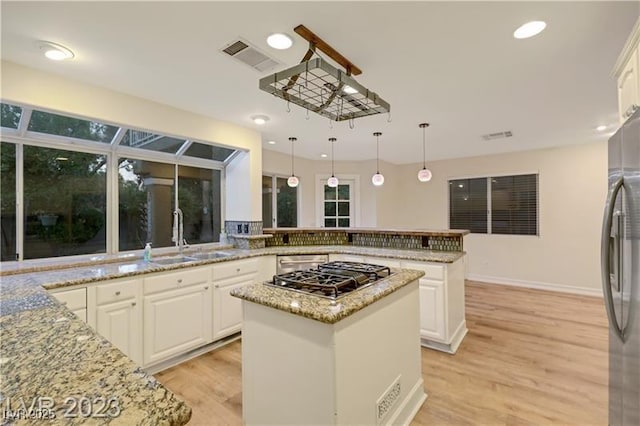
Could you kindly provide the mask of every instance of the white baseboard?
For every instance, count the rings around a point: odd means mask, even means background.
[[[517,280],[500,277],[485,276],[474,274],[468,274],[466,279],[472,281],[476,281],[494,284],[505,285],[527,288],[544,290],[597,297],[603,298],[602,288],[593,289],[552,283],[537,282],[521,280]]]
[[[409,425],[427,398],[427,395],[424,390],[424,383],[422,378],[420,378],[408,393],[406,397],[396,411],[388,420],[385,424],[396,425]]]

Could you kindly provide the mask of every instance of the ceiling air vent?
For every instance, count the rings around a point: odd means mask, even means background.
[[[279,63],[266,55],[246,41],[239,39],[229,43],[220,50],[223,52],[258,71],[263,72],[271,69],[278,65]]]
[[[513,136],[512,131],[503,131],[501,132],[493,133],[482,135],[482,139],[486,141],[498,139],[508,138]]]

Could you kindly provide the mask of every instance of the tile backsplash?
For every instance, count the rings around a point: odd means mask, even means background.
[[[344,232],[336,231],[325,232],[321,231],[308,232],[308,231],[281,233],[275,232],[273,237],[265,240],[266,246],[292,246],[315,245],[348,245],[386,248],[446,251],[463,251],[463,241],[462,236],[438,236],[406,235],[396,235],[385,233],[349,233],[346,229]]]
[[[262,221],[233,221],[229,220],[225,222],[225,231],[228,235],[232,235],[236,234],[241,235],[261,235],[263,232],[263,225]]]

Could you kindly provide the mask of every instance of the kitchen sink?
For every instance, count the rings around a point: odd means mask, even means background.
[[[215,251],[217,252],[201,253],[192,254],[192,257],[197,259],[200,260],[207,260],[221,258],[227,257],[233,255],[230,253],[223,252]]]
[[[192,262],[200,260],[200,259],[194,257],[184,256],[180,256],[178,257],[173,257],[156,259],[151,261],[151,263],[159,265],[170,265],[183,263]]]

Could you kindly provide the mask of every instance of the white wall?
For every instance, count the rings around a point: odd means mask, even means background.
[[[468,253],[468,277],[472,279],[556,289],[600,295],[599,241],[603,207],[606,194],[607,156],[606,143],[590,143],[559,148],[431,162],[429,166],[434,176],[430,183],[419,183],[416,176],[421,164],[395,166],[387,163],[380,165],[386,179],[383,188],[374,188],[369,181],[376,163],[336,163],[336,174],[361,174],[363,226],[390,228],[448,229],[448,179],[506,174],[539,173],[540,236],[513,236],[472,234],[465,237],[465,249]],[[315,226],[315,186],[306,183],[319,173],[330,173],[330,162],[296,159],[296,172],[301,178],[303,198],[301,226]],[[288,175],[290,170],[290,157],[266,150],[263,154],[263,167],[265,171],[278,172]]]
[[[248,152],[248,158],[241,156],[233,161],[248,161],[249,175],[238,176],[233,182],[243,181],[244,192],[227,191],[227,207],[225,216],[227,220],[242,219],[261,220],[261,170],[262,159],[261,138],[259,133],[236,125],[107,89],[71,80],[2,60],[0,66],[2,75],[1,84],[1,94],[3,101],[43,108],[52,111],[87,117],[118,125],[123,125],[170,135],[217,143],[242,149]],[[243,203],[229,202],[229,197],[243,197]],[[243,166],[237,168],[245,172],[247,167]]]
[[[359,162],[335,162],[335,174],[338,178],[342,175],[354,175],[359,177],[360,183],[360,217],[356,219],[357,226],[366,227],[372,227],[379,226],[378,214],[379,210],[379,204],[392,197],[394,188],[393,184],[375,188],[371,182],[371,176],[376,172],[376,164],[375,160]],[[328,178],[331,173],[331,160],[321,160],[317,161],[296,157],[294,166],[296,175],[301,180],[298,193],[300,198],[299,227],[316,227],[316,180],[320,178]],[[264,150],[263,155],[263,173],[291,176],[291,156],[274,151]],[[392,176],[396,167],[388,163],[380,162],[381,172],[392,182],[398,182]]]

